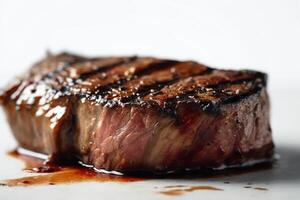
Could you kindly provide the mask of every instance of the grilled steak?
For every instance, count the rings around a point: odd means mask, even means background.
[[[273,154],[273,145],[269,120],[269,103],[266,87],[266,74],[254,71],[245,70],[239,71],[214,69],[192,61],[180,61],[159,59],[148,57],[111,57],[87,58],[66,53],[55,55],[49,55],[43,60],[34,65],[24,76],[16,80],[12,85],[2,92],[1,101],[11,128],[20,146],[29,150],[49,155],[49,160],[53,162],[76,160],[99,169],[112,170],[124,172],[138,171],[163,172],[173,170],[211,168],[218,168],[224,166],[239,166],[271,158]]]

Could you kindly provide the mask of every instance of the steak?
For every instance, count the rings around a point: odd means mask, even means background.
[[[56,55],[50,55],[36,64],[25,74],[16,80],[1,93],[1,102],[13,133],[21,148],[48,155],[49,162],[58,163],[72,161],[79,161],[85,165],[101,170],[128,172],[144,171],[157,173],[188,169],[213,169],[225,167],[240,166],[266,161],[272,159],[274,146],[272,140],[269,116],[269,101],[266,89],[267,75],[261,72],[246,70],[219,70],[191,61],[181,61],[143,57],[110,57],[88,58],[67,53],[63,53]]]

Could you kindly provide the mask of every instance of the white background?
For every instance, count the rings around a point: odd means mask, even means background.
[[[180,59],[192,59],[215,67],[241,69],[246,68],[264,71],[269,74],[269,87],[272,103],[272,123],[275,141],[279,149],[282,145],[291,146],[300,146],[300,134],[299,130],[300,116],[300,1],[294,0],[251,0],[247,1],[235,0],[220,1],[210,0],[205,1],[177,0],[153,0],[149,1],[135,0],[124,0],[96,1],[84,0],[80,1],[62,0],[51,0],[47,1],[37,0],[18,1],[14,0],[0,0],[0,85],[4,86],[11,78],[25,70],[33,63],[45,55],[46,49],[53,52],[68,51],[92,56],[101,55],[147,55]],[[5,149],[14,145],[9,133],[5,131],[4,136],[7,140],[0,149]],[[300,154],[300,148],[296,152],[296,166],[299,166]],[[8,130],[2,115],[0,124],[3,130]],[[300,172],[295,172],[298,177]],[[290,194],[297,194],[289,191]]]

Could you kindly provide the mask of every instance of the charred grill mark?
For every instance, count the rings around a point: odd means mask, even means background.
[[[163,88],[155,95],[149,95],[144,98],[144,100],[149,100],[157,102],[159,105],[171,99],[180,99],[186,95],[189,95],[197,92],[198,91],[206,89],[208,87],[219,87],[225,84],[230,83],[242,83],[243,81],[252,80],[256,78],[260,78],[264,80],[263,74],[253,73],[255,72],[243,71],[238,72],[234,71],[228,71],[215,70],[213,73],[203,76],[190,77],[175,83],[175,84]]]
[[[143,70],[137,73],[136,76],[139,77],[149,74],[153,72],[158,72],[169,67],[174,65],[180,62],[172,60],[159,60],[158,62],[151,64],[150,65],[150,66]]]
[[[228,103],[236,101],[234,100],[239,100],[239,98],[247,96],[252,94],[256,92],[262,88],[263,87],[260,81],[260,79],[255,79],[257,80],[244,80],[242,83],[239,81],[234,82],[212,87],[208,89],[202,90],[197,92],[191,96],[187,97],[195,101],[207,100],[215,104],[222,103]]]
[[[115,100],[124,103],[135,100],[136,98],[140,98],[147,95],[152,94],[158,91],[162,88],[166,86],[174,83],[178,81],[183,78],[190,77],[198,75],[202,75],[210,73],[212,69],[200,64],[192,62],[183,62],[181,63],[177,63],[174,65],[170,65],[167,69],[162,69],[141,77],[128,82],[121,87],[117,90],[111,91],[105,98],[109,100]]]
[[[69,55],[63,55],[64,56],[68,56],[68,62],[64,61],[55,63],[60,66],[55,67],[55,70],[50,72],[47,74],[41,77],[41,79],[31,83],[29,83],[24,88],[21,93],[28,87],[32,87],[32,95],[36,92],[43,92],[38,89],[39,86],[44,85],[46,88],[43,96],[47,94],[50,98],[58,95],[61,96],[67,95],[71,95],[71,91],[74,86],[79,79],[76,77],[80,72],[75,71],[82,66],[85,68],[86,71],[89,66],[84,65],[88,62],[93,63],[97,62],[99,64],[92,68],[88,69],[89,71],[97,68],[101,68],[101,71],[109,70],[123,63],[129,63],[136,59],[136,57],[122,58],[108,58],[86,59],[80,58],[80,59],[75,56]],[[76,72],[74,77],[72,77],[72,70]],[[25,96],[22,101],[26,102],[27,98]],[[112,59],[111,63],[107,64],[107,61]],[[92,74],[97,74],[94,70]],[[84,74],[84,76],[88,77],[88,74]],[[114,62],[115,59],[119,62]]]
[[[24,76],[32,80],[33,77],[33,79],[38,80],[36,76],[38,76],[38,78],[43,79],[43,77],[47,77],[46,75],[49,73],[55,73],[69,66],[74,63],[81,62],[85,60],[87,60],[88,59],[80,56],[74,55],[73,55],[66,53],[62,53],[54,56],[50,54],[48,54],[46,58],[39,62],[34,65],[29,71],[28,76]]]
[[[89,71],[81,74],[79,77],[79,79],[84,80],[88,79],[90,76],[94,76],[96,74],[101,73],[107,71],[124,64],[129,64],[134,61],[137,60],[138,57],[136,56],[132,56],[134,57],[123,58],[125,59],[117,60],[116,62],[105,65],[101,65],[94,70]]]
[[[60,73],[66,69],[70,67],[72,67],[72,65],[82,62],[87,60],[87,58],[85,58],[77,56],[66,54],[61,54],[65,56],[66,56],[66,60],[61,61],[56,63],[57,65],[57,67],[52,71],[48,73],[41,77],[41,81],[45,81],[46,79],[50,79],[54,78]]]
[[[241,100],[241,99],[249,96],[255,94],[261,90],[265,85],[260,82],[258,83],[255,81],[250,81],[245,84],[251,84],[251,87],[248,88],[243,90],[232,90],[226,91],[224,92],[228,95],[226,97],[222,98],[221,97],[223,104],[233,103]],[[260,80],[259,78],[258,80]],[[229,91],[229,95],[228,93]],[[235,91],[235,95],[234,93]]]
[[[123,84],[129,81],[134,80],[138,78],[153,72],[165,69],[179,62],[178,61],[168,60],[159,60],[151,58],[140,58],[134,62],[129,63],[124,65],[121,65],[111,70],[107,71],[104,75],[100,73],[101,74],[94,75],[90,77],[84,81],[79,83],[74,86],[82,91],[78,93],[89,91],[96,94],[101,96],[106,95],[109,91],[114,90],[121,90]],[[86,81],[87,85],[84,85]]]
[[[59,89],[59,87],[70,85],[74,85],[78,80],[85,80],[90,76],[94,75],[98,73],[104,72],[108,70],[118,66],[122,64],[129,63],[135,60],[137,58],[135,57],[123,58],[119,58],[115,57],[117,58],[101,58],[85,60],[80,62],[71,63],[67,65],[58,71],[53,72],[51,76],[45,77],[48,78],[43,80],[46,81],[55,88]]]
[[[88,59],[86,58],[66,53],[62,53],[55,56],[51,55],[49,55],[43,60],[35,64],[26,75],[19,80],[22,84],[18,85],[18,88],[16,89],[17,93],[13,93],[10,95],[10,99],[17,101],[22,93],[26,90],[27,92],[29,86],[31,89],[32,94],[38,91],[39,84],[40,85],[44,85],[50,90],[52,89],[50,82],[55,80],[57,75],[58,74],[65,69],[71,66],[72,64],[80,62],[81,62]],[[25,96],[24,99],[26,99]]]
[[[183,94],[174,98],[170,98],[164,101],[162,107],[165,111],[171,113],[176,114],[175,108],[178,103],[195,103],[199,105],[203,109],[201,110],[207,111],[213,113],[219,113],[219,109],[221,104],[225,104],[237,102],[246,97],[256,93],[260,91],[265,85],[265,78],[263,74],[259,74],[254,78],[247,78],[235,80],[227,81],[216,84],[208,85],[205,87],[201,87],[189,92]]]

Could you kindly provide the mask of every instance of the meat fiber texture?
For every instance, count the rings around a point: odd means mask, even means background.
[[[196,169],[216,169],[225,167],[250,165],[272,159],[274,146],[272,140],[269,115],[269,101],[266,87],[267,77],[264,73],[247,70],[217,70],[192,61],[180,61],[160,59],[149,57],[111,57],[89,58],[66,53],[50,55],[34,65],[27,73],[17,79],[1,93],[1,102],[13,133],[21,148],[48,155],[49,162],[60,163],[77,161],[100,170],[124,172],[147,172],[160,173]]]

